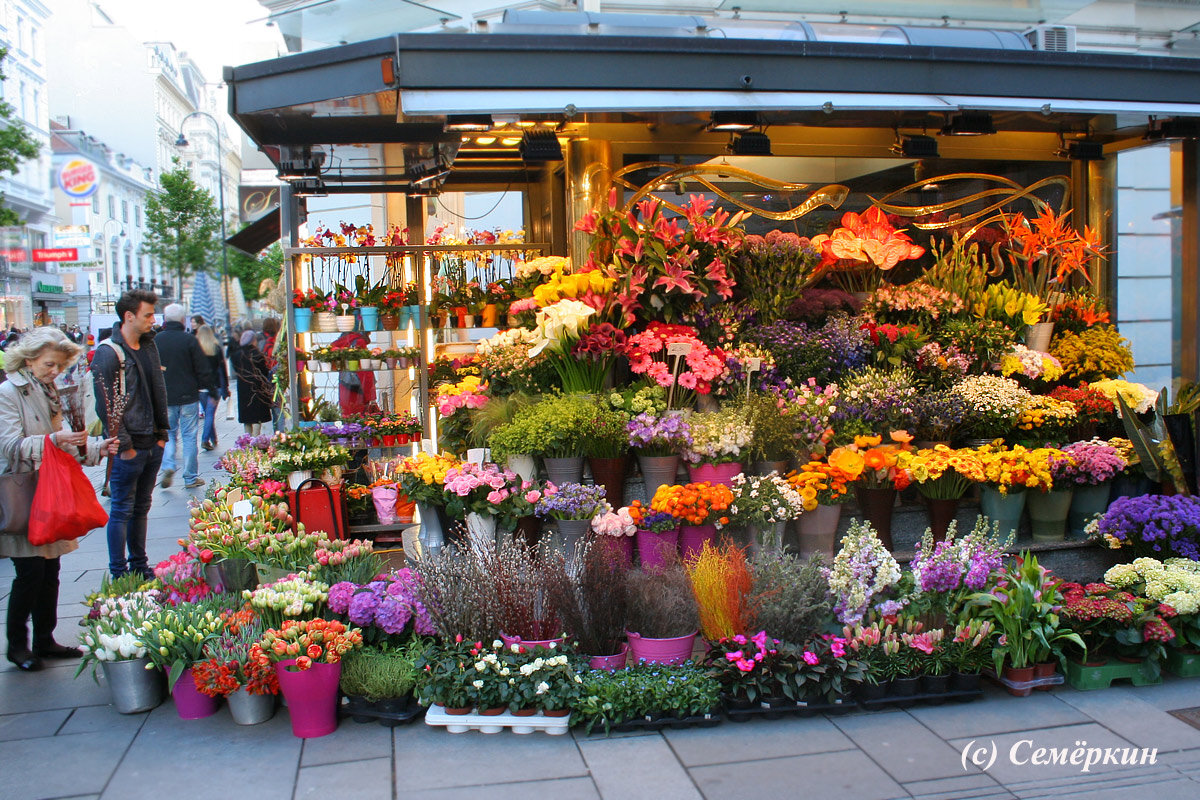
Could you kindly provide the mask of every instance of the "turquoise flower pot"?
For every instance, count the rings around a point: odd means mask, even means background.
[[[295,332],[300,333],[306,332],[311,329],[313,310],[309,308],[294,308]]]
[[[362,331],[366,332],[377,331],[380,325],[379,320],[378,307],[365,306],[358,309]]]

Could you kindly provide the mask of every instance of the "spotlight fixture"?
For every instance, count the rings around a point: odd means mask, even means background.
[[[734,137],[729,147],[730,153],[734,155],[747,156],[772,156],[770,139],[765,133],[753,131],[746,131]]]
[[[1056,155],[1070,160],[1089,161],[1101,161],[1105,159],[1102,142],[1093,140],[1073,140],[1063,143]]]
[[[951,115],[941,130],[941,135],[954,136],[967,136],[990,135],[996,133],[991,114],[986,112],[970,111],[962,111]]]
[[[444,128],[448,131],[487,131],[492,127],[493,121],[491,115],[485,114],[479,115],[451,115],[447,116]]]
[[[562,147],[553,131],[547,130],[526,130],[523,135],[519,146],[519,150],[522,160],[527,163],[540,163],[562,161],[563,157]]]
[[[939,157],[937,140],[933,137],[922,135],[905,135],[898,137],[897,141],[891,148],[892,153],[908,158],[935,158]]]
[[[758,125],[758,119],[756,114],[752,112],[730,111],[712,111],[707,130],[712,131],[747,131]]]
[[[1151,117],[1149,121],[1149,127],[1144,138],[1148,141],[1157,141],[1173,139],[1191,139],[1200,138],[1200,119],[1193,117],[1173,117],[1162,119]]]

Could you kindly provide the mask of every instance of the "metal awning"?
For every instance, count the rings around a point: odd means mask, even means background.
[[[277,206],[270,211],[253,221],[225,240],[227,245],[244,253],[249,256],[254,257],[272,244],[279,241],[281,237],[281,225],[279,208]]]

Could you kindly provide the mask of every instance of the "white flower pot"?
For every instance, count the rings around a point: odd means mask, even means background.
[[[336,330],[339,332],[349,332],[354,329],[356,321],[356,316],[350,313],[345,315],[336,315],[335,320]]]
[[[337,330],[336,317],[332,312],[317,312],[314,316],[315,327],[318,332],[333,332]]]
[[[312,478],[314,473],[310,470],[301,470],[289,473],[288,478],[288,485],[292,490],[296,490],[303,482]]]

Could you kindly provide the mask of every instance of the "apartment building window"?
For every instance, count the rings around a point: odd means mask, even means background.
[[[40,49],[39,42],[39,32],[37,28],[31,28],[30,33],[30,52],[31,56],[35,61],[39,59],[39,53]]]
[[[116,218],[116,200],[115,196],[110,194],[108,197],[108,216],[111,220]]]
[[[129,219],[129,204],[127,200],[123,199],[121,201],[121,218],[123,223],[128,223]]]
[[[36,126],[40,128],[40,93],[38,89],[34,89],[32,92],[32,117],[30,121]]]
[[[94,192],[91,197],[91,206],[93,214],[100,214],[100,196],[98,192]]]
[[[142,227],[142,215],[141,206],[134,204],[134,213],[135,225],[138,229]]]

